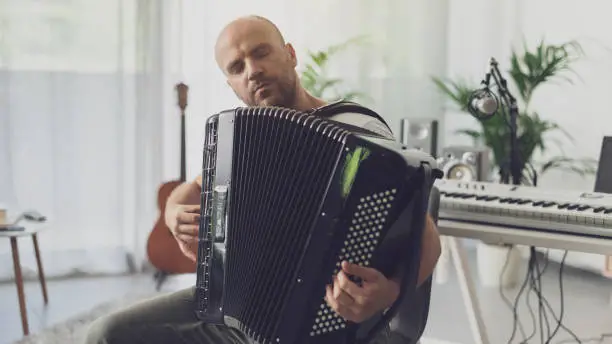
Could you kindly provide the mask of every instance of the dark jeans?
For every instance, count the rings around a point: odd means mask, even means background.
[[[123,310],[96,320],[90,327],[85,344],[136,344],[140,343],[153,344],[161,343],[166,344],[182,343],[187,344],[250,344],[250,340],[240,331],[220,326],[206,324],[196,318],[194,311],[194,288],[190,288],[151,299],[127,308]],[[386,344],[389,332],[384,330],[375,340],[372,344]]]

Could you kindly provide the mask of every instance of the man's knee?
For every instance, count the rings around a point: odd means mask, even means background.
[[[96,320],[89,326],[85,342],[85,344],[102,344],[127,343],[126,330],[122,324],[117,318],[116,316],[112,315],[101,317]]]

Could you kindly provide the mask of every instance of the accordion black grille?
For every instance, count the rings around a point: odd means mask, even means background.
[[[228,224],[226,277],[224,305],[224,314],[241,320],[243,331],[262,343],[271,341],[281,314],[284,302],[287,298],[296,274],[296,269],[306,246],[313,222],[317,217],[328,184],[342,150],[342,129],[326,130],[329,126],[322,120],[286,109],[262,108],[251,108],[236,112],[234,131],[234,162],[230,192],[230,219]]]

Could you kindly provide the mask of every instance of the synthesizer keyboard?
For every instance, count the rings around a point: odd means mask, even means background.
[[[527,186],[519,186],[482,182],[470,182],[455,180],[437,180],[435,185],[440,191],[440,200],[439,219],[531,230],[563,233],[582,236],[612,239],[612,194],[558,190],[550,190]]]

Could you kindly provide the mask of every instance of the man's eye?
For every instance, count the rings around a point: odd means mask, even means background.
[[[243,67],[242,68],[242,63],[237,63],[230,66],[229,71],[232,74],[238,74],[242,71]]]
[[[258,48],[260,49],[256,49],[253,53],[253,56],[257,58],[261,58],[266,56],[268,53],[268,49],[264,48]]]

